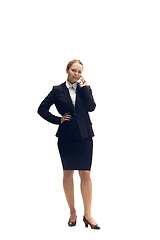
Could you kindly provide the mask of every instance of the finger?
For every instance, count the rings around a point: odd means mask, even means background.
[[[82,78],[83,85],[86,81],[84,77],[83,78],[83,80]]]
[[[71,116],[67,116],[65,117],[63,118],[65,119],[71,119]]]
[[[63,118],[71,118],[71,116],[69,115],[65,115],[67,116],[63,116]]]
[[[63,119],[63,121],[70,121],[70,119]]]
[[[85,82],[85,83],[81,85],[83,87],[87,85],[87,82]]]
[[[68,117],[66,118],[64,119],[66,120],[70,120],[72,118]]]
[[[68,112],[63,115],[65,116],[70,114],[70,112],[69,112]]]

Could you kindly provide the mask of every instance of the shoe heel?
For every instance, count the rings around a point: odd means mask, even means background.
[[[85,227],[88,228],[88,224],[86,223],[85,222]]]

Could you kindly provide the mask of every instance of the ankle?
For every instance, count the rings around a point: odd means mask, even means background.
[[[76,214],[76,210],[74,209],[70,209],[70,214]]]
[[[84,216],[88,217],[86,216],[91,216],[91,211],[85,211],[84,214]]]

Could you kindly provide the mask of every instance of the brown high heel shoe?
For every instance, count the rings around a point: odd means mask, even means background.
[[[90,225],[91,229],[94,229],[99,230],[101,228],[97,225],[99,224],[94,225],[89,222],[85,217],[84,215],[83,220],[85,224],[85,227],[88,228],[88,223]]]
[[[69,218],[68,226],[71,227],[76,226],[76,223],[77,217],[76,215],[76,220],[73,222],[69,221],[71,220]]]

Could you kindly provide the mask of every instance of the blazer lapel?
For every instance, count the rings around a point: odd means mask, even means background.
[[[75,110],[74,106],[73,106],[71,98],[69,92],[68,87],[67,89],[66,84],[65,82],[62,86],[63,91],[68,103],[73,110]]]
[[[75,108],[77,108],[77,106],[79,102],[79,92],[80,88],[79,84],[77,84],[76,95],[76,96]]]

